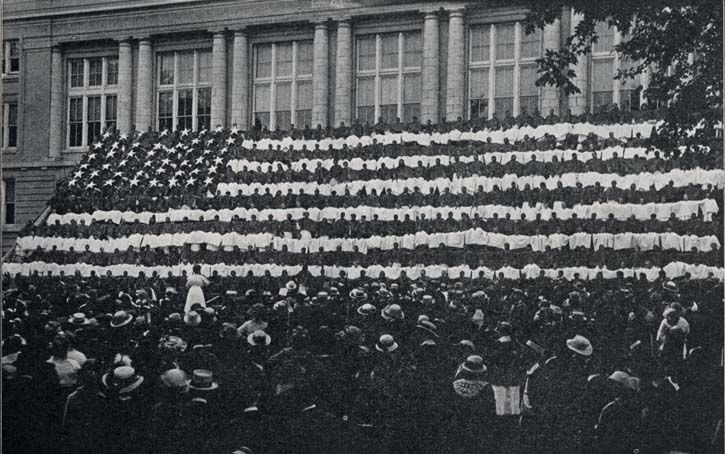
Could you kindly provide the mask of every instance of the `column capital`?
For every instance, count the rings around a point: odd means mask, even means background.
[[[55,44],[54,43],[51,47],[51,52],[54,53],[62,53],[63,51],[63,45],[59,43]]]
[[[221,37],[225,37],[228,29],[224,28],[213,28],[208,30],[215,38],[221,36]]]
[[[334,19],[337,23],[337,27],[339,28],[344,27],[350,28],[352,25],[352,17],[350,16],[346,16]]]
[[[463,18],[465,13],[465,7],[455,7],[446,10],[448,13],[450,18],[456,17]]]
[[[152,40],[151,36],[150,35],[146,35],[144,36],[136,37],[137,41],[138,39],[139,44],[146,44],[150,45]]]
[[[425,21],[430,20],[438,20],[439,18],[439,10],[437,9],[423,9],[419,12],[424,15],[423,16]]]
[[[324,19],[326,20],[312,22],[315,26],[315,30],[328,30],[329,26],[329,19]]]
[[[247,37],[249,36],[248,29],[245,27],[241,28],[235,29],[233,31],[235,37]]]

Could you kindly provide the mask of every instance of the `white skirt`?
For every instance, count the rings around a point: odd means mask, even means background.
[[[199,304],[206,307],[204,294],[202,288],[196,285],[189,288],[186,300],[184,311],[186,313],[190,311],[191,307],[195,304]]]

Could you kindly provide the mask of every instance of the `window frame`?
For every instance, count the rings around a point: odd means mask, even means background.
[[[13,101],[13,102],[3,102],[2,121],[2,134],[0,138],[2,147],[2,149],[11,152],[16,150],[19,137],[18,132],[18,118],[19,112],[18,107],[18,103]],[[10,125],[10,109],[14,106],[15,110],[15,125]],[[15,143],[13,146],[10,142],[10,135],[11,128],[15,128]]]
[[[254,65],[253,70],[252,117],[253,125],[256,121],[258,113],[268,113],[269,119],[266,125],[270,131],[275,131],[279,126],[279,130],[287,130],[292,123],[296,128],[301,129],[308,125],[299,125],[298,114],[305,118],[309,117],[311,124],[312,94],[310,98],[310,108],[298,109],[298,86],[305,83],[309,83],[312,90],[312,77],[314,61],[311,62],[309,75],[299,73],[301,59],[300,49],[304,46],[308,46],[308,51],[313,51],[314,47],[313,40],[307,39],[299,39],[297,40],[255,44],[253,51],[253,59]],[[292,54],[291,71],[289,75],[277,75],[277,51],[279,47],[291,44],[292,48]],[[258,76],[258,57],[260,50],[268,46],[271,50],[269,76]],[[290,92],[289,109],[277,109],[277,87],[290,84]],[[263,87],[269,91],[269,97],[265,106],[268,110],[259,110],[257,104],[257,90]],[[283,125],[277,125],[277,112],[289,112],[290,123]],[[309,124],[312,129],[317,126]],[[305,61],[311,60],[306,57]]]
[[[172,100],[171,131],[176,130],[179,125],[179,119],[188,117],[179,115],[179,92],[191,90],[192,94],[191,131],[199,131],[199,121],[200,117],[208,118],[210,128],[212,76],[211,65],[212,49],[207,47],[188,50],[175,50],[156,52],[156,65],[155,80],[156,84],[155,105],[156,113],[155,118],[157,130],[161,130],[160,101],[162,95],[171,94]],[[160,59],[170,55],[173,55],[173,83],[161,85],[161,69]],[[192,77],[191,82],[180,82],[180,75],[182,71],[180,68],[181,56],[192,52]],[[209,114],[199,115],[200,92],[209,91]],[[201,54],[209,55],[208,79],[204,81],[200,80],[201,66]]]
[[[16,39],[9,40],[5,40],[3,43],[3,70],[2,75],[8,77],[13,77],[18,76],[20,71],[21,59],[20,40]],[[17,56],[12,58],[11,52],[13,43],[17,51]],[[12,61],[16,59],[17,61],[17,70],[13,71],[11,70],[12,66]]]
[[[626,39],[616,27],[608,27],[612,30],[613,42],[612,50],[595,50],[594,45],[590,54],[589,74],[592,79],[588,91],[590,112],[596,113],[602,105],[595,105],[595,95],[601,93],[607,93],[610,91],[595,90],[594,77],[594,64],[612,61],[611,105],[617,104],[620,110],[638,110],[644,101],[643,92],[648,82],[648,74],[644,73],[638,78],[623,80],[614,78],[618,71],[624,67],[622,59],[618,53],[614,51],[614,46],[616,46]],[[629,96],[631,101],[627,109],[622,104],[623,97],[625,94]],[[637,87],[640,87],[638,99],[630,93],[637,90]],[[606,22],[600,22],[595,26],[599,29]],[[633,109],[632,102],[636,102],[636,109]]]
[[[375,124],[382,115],[383,108],[390,110],[390,106],[395,106],[396,118],[400,118],[402,123],[411,122],[413,116],[420,118],[422,96],[423,38],[421,29],[413,29],[398,32],[357,35],[355,42],[355,93],[354,97],[355,103],[354,113],[356,120],[360,118],[360,109],[369,109],[373,107],[373,120],[371,124]],[[383,68],[383,40],[397,35],[397,67]],[[370,40],[374,36],[375,50],[374,68],[370,69],[360,69],[361,46],[364,41]],[[390,79],[395,78],[397,83],[395,103],[389,103],[383,104],[382,84],[384,79]],[[405,81],[412,76],[418,78],[419,93],[417,97],[419,102],[405,102]],[[373,79],[373,106],[359,104],[360,83],[366,83]],[[418,65],[406,66],[406,56],[413,53],[417,54]],[[414,51],[406,46],[407,39],[412,38],[417,40],[419,51]],[[387,123],[392,124],[395,118],[388,118]],[[411,112],[408,119],[405,115],[406,111]]]
[[[1,210],[0,217],[0,224],[4,226],[7,225],[14,225],[18,224],[17,219],[17,212],[16,208],[17,202],[17,179],[13,177],[2,178],[0,182],[0,192],[2,193],[2,197],[0,209]],[[8,201],[8,190],[7,185],[12,181],[13,189],[13,197],[12,201]],[[12,222],[7,222],[8,212],[12,212]],[[9,210],[10,207],[13,210]]]
[[[108,61],[113,60],[118,60],[118,55],[106,55],[78,58],[68,58],[66,62],[66,91],[66,133],[65,142],[68,150],[82,150],[90,146],[88,135],[89,125],[88,98],[100,97],[101,101],[100,115],[101,133],[110,126],[116,124],[117,120],[113,122],[107,121],[106,102],[109,96],[116,96],[116,108],[118,101],[118,83],[108,85]],[[71,145],[71,122],[70,118],[71,108],[71,99],[82,98],[82,136],[80,145]],[[101,69],[101,85],[89,85],[90,73],[90,60],[102,60]],[[73,62],[82,61],[83,72],[82,77],[83,81],[82,86],[73,87],[70,75]]]

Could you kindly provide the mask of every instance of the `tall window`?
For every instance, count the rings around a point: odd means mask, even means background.
[[[292,124],[300,128],[317,126],[312,124],[312,78],[313,48],[312,41],[295,41],[280,43],[255,45],[254,94],[254,110],[255,124],[272,129],[288,130]]]
[[[492,25],[475,26],[470,29],[469,58],[469,118],[489,118],[495,111],[500,119],[509,114],[516,116],[525,111],[530,113],[539,108],[539,88],[534,84],[537,78],[536,67],[536,59],[542,55],[542,32],[538,29],[528,36],[518,23],[503,23]]]
[[[620,84],[619,88],[620,96],[620,108],[624,110],[638,110],[640,106],[640,97],[642,89],[641,81],[638,75],[633,78],[624,77],[620,79]],[[625,71],[633,68],[637,66],[634,62],[628,59],[619,58],[620,71]]]
[[[592,57],[591,110],[597,112],[606,107],[612,104],[614,92],[614,82],[613,78],[616,72],[615,67],[615,55],[613,49],[615,42],[615,29],[611,27],[605,22],[598,22],[595,26],[595,30],[598,36],[597,42],[592,44]]]
[[[116,117],[118,67],[118,59],[114,57],[99,57],[95,58],[73,59],[68,60],[68,106],[67,117],[68,121],[67,142],[69,147],[86,147],[99,137],[104,129],[115,126]]]
[[[15,185],[15,178],[6,178],[2,180],[2,193],[3,201],[2,208],[3,210],[1,219],[3,224],[15,224]]]
[[[369,122],[371,125],[377,122],[377,117],[382,117],[383,121],[390,124],[395,122],[397,117],[406,123],[412,121],[414,117],[420,117],[422,49],[420,32],[414,31],[390,34],[361,36],[357,41],[356,86],[356,114],[361,123]]]
[[[19,72],[20,56],[18,40],[9,40],[4,42],[4,46],[3,71],[2,70],[3,75],[7,75],[16,74]]]
[[[211,51],[207,50],[160,53],[157,57],[158,77],[157,112],[159,130],[167,129],[172,130],[177,128],[181,130],[187,129],[196,131],[210,128],[211,92]]]
[[[2,148],[13,148],[17,147],[17,131],[18,111],[18,107],[17,103],[6,103],[3,105],[2,130]]]

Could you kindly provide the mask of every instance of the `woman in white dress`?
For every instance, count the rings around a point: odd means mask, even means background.
[[[192,306],[199,303],[201,306],[206,307],[204,294],[202,288],[203,287],[209,285],[209,281],[201,274],[201,266],[197,264],[193,266],[193,270],[192,275],[187,278],[186,286],[189,290],[187,296],[184,311],[186,313],[190,311]]]

